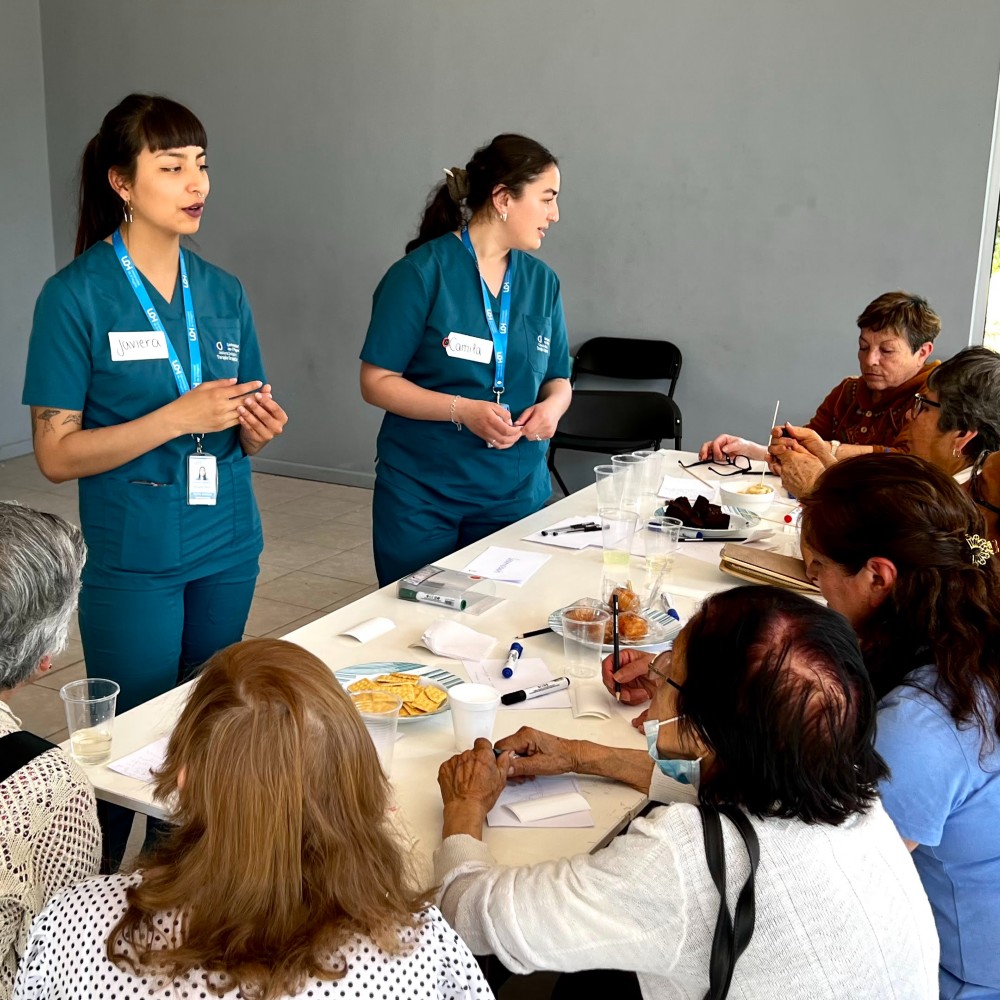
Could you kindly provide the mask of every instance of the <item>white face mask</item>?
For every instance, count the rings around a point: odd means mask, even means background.
[[[662,773],[680,783],[691,785],[694,789],[698,788],[700,781],[700,765],[701,757],[693,760],[666,758],[661,757],[656,745],[658,732],[661,727],[680,721],[685,716],[677,716],[664,721],[650,720],[644,723],[643,730],[647,740],[649,754]]]

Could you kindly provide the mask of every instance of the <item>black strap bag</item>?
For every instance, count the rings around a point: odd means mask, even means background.
[[[723,1000],[728,994],[737,960],[750,942],[755,924],[755,875],[759,859],[759,843],[754,830],[744,813],[731,806],[710,806],[698,804],[702,818],[707,864],[714,883],[720,894],[720,904],[710,956],[710,987],[703,1000]],[[725,816],[733,823],[743,840],[750,858],[750,872],[738,896],[735,912],[735,918],[731,917],[726,897],[726,863],[720,814]]]

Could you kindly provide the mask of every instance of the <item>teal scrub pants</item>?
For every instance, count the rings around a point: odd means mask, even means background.
[[[471,544],[539,510],[547,496],[540,500],[532,495],[496,503],[484,499],[481,505],[473,507],[460,501],[445,498],[434,492],[401,489],[397,482],[387,483],[383,477],[376,476],[373,498],[373,554],[379,585],[384,586],[467,545]]]
[[[85,584],[81,592],[79,604],[80,629],[88,676],[113,679],[121,688],[116,707],[119,714],[163,693],[192,676],[215,652],[242,639],[259,571],[257,557],[231,568],[200,579],[172,583],[147,589],[126,590]]]

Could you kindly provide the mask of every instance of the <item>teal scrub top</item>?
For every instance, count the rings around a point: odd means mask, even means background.
[[[195,451],[195,438],[185,434],[111,471],[79,479],[81,524],[88,547],[84,583],[121,588],[149,588],[180,579],[198,579],[254,558],[262,549],[261,525],[252,489],[249,460],[242,451],[238,428],[204,435],[201,448],[218,460],[219,494],[216,506],[187,506],[187,457]],[[148,333],[152,328],[110,244],[100,241],[47,281],[36,303],[22,401],[26,405],[81,411],[83,429],[112,426],[136,419],[178,398],[177,386],[168,359],[115,360],[108,332]],[[266,380],[251,310],[239,280],[184,249],[198,329],[204,381],[236,376],[239,381]],[[179,276],[169,304],[147,280],[146,287],[189,379],[191,368]]]
[[[492,341],[486,318],[478,270],[471,254],[454,234],[448,233],[419,247],[391,267],[374,292],[372,316],[360,359],[399,374],[423,388],[476,400],[493,400],[494,357],[487,363],[448,355],[443,342],[452,332]],[[530,493],[541,505],[551,492],[545,462],[547,443],[522,439],[510,449],[495,450],[467,430],[460,432],[448,421],[420,421],[386,412],[378,438],[378,477],[411,485],[422,484],[454,500],[480,506],[484,501],[525,499]],[[552,379],[570,377],[568,344],[558,276],[545,264],[529,254],[514,250],[517,259],[511,290],[511,314],[503,397],[514,420],[537,400],[542,384]],[[491,295],[494,316],[499,315],[499,300]]]

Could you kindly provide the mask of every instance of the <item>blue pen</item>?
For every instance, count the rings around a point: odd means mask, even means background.
[[[523,652],[523,648],[520,643],[514,642],[511,646],[506,662],[501,671],[502,677],[506,679],[513,677],[518,660]]]
[[[670,595],[664,591],[660,591],[660,601],[667,615],[671,617],[676,621],[680,621],[680,614],[673,606],[673,601]]]

